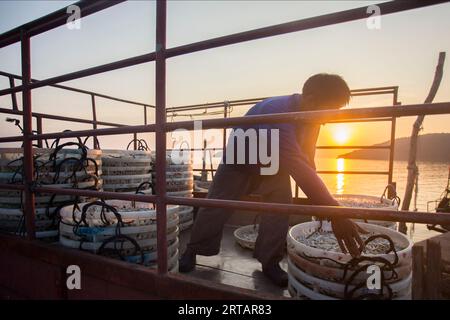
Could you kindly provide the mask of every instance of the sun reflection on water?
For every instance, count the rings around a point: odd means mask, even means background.
[[[339,194],[343,194],[344,192],[344,173],[338,173],[336,176],[336,193]],[[338,158],[336,163],[337,167],[337,171],[342,172],[345,170],[345,159],[343,158]]]

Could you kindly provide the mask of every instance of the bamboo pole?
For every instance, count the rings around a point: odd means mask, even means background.
[[[413,126],[410,141],[409,159],[407,168],[408,172],[407,182],[405,190],[405,194],[403,199],[402,210],[409,211],[414,185],[418,175],[418,168],[416,163],[418,138],[420,130],[421,130],[425,115],[419,115],[416,120]],[[438,63],[436,67],[433,83],[426,98],[424,103],[430,103],[433,101],[438,90],[443,76],[443,69],[446,52],[440,52],[439,54]],[[399,231],[405,234],[407,233],[407,228],[406,223],[403,222],[399,224]]]

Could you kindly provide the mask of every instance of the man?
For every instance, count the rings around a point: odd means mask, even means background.
[[[321,125],[301,122],[297,123],[284,123],[262,124],[246,126],[243,129],[274,129],[279,131],[279,150],[271,150],[279,153],[279,171],[273,175],[260,175],[261,164],[230,164],[226,161],[219,165],[208,193],[208,198],[238,200],[243,196],[252,193],[260,193],[264,202],[292,203],[290,176],[294,179],[313,204],[335,206],[339,205],[329,192],[315,170],[314,161],[315,146]],[[246,116],[332,109],[340,109],[349,103],[350,91],[345,81],[337,75],[325,74],[316,74],[308,79],[303,85],[302,94],[269,98],[256,104],[247,112]],[[254,256],[261,262],[263,273],[276,284],[283,287],[287,285],[287,274],[278,266],[284,255],[286,237],[289,226],[287,216],[274,214],[262,215],[255,247]],[[188,272],[194,269],[197,254],[209,256],[219,254],[223,227],[232,212],[228,209],[216,208],[200,208],[192,230],[190,241],[179,263],[179,272]],[[348,251],[355,256],[359,255],[362,242],[358,232],[358,227],[349,219],[331,218],[332,227],[343,253]],[[248,152],[248,144],[244,152]]]

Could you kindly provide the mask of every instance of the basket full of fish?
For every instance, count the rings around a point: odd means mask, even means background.
[[[98,190],[102,190],[103,182],[100,177],[102,172],[101,151],[88,149],[81,143],[69,142],[60,145],[56,144],[54,148],[49,149],[33,148],[33,155],[34,170],[33,174],[34,182],[36,186]],[[77,202],[89,201],[89,198],[66,195],[35,193],[35,222],[37,238],[52,238],[57,236],[58,211],[63,206]],[[20,234],[25,234],[24,220],[24,197],[22,191],[10,190],[0,190],[0,228],[5,231]],[[24,179],[24,161],[23,148],[9,148],[0,150],[0,183],[11,184],[22,184]]]
[[[156,211],[152,203],[115,200],[96,201],[79,205],[66,206],[60,210],[61,219],[59,228],[60,234],[59,241],[62,246],[83,250],[133,263],[142,264],[154,268],[156,267],[157,251],[157,234]],[[179,242],[178,235],[179,231],[178,224],[178,206],[167,206],[167,213],[168,266],[170,271],[174,272],[178,271],[178,252]]]
[[[347,207],[358,208],[364,208],[384,210],[393,210],[397,211],[399,206],[399,198],[397,197],[390,199],[383,196],[379,197],[367,195],[349,194],[336,194],[332,196],[339,202],[341,206]],[[390,228],[395,230],[397,226],[397,223],[392,221],[366,220],[354,220],[356,221],[369,223],[378,225]]]
[[[365,242],[360,257],[353,257],[349,254],[342,252],[329,222],[319,221],[314,221],[296,225],[290,229],[287,236],[289,293],[294,297],[324,300],[347,299],[411,299],[412,261],[412,248],[413,242],[406,236],[392,229],[377,225],[358,222],[359,226],[368,233],[360,233],[360,237]]]

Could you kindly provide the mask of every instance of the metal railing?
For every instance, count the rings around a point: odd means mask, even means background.
[[[156,203],[157,209],[157,252],[158,274],[167,275],[167,269],[166,204],[175,204],[208,207],[220,207],[232,209],[244,209],[262,212],[277,212],[284,214],[328,216],[415,222],[437,224],[450,224],[450,214],[431,214],[419,212],[401,212],[372,209],[364,209],[302,205],[295,205],[173,197],[167,196],[165,168],[166,162],[166,132],[180,128],[193,130],[194,121],[183,121],[166,123],[166,60],[172,57],[252,40],[367,18],[366,7],[352,9],[230,35],[172,48],[166,48],[166,0],[157,1],[156,38],[156,52],[146,54],[87,69],[34,82],[31,78],[30,57],[30,38],[65,23],[68,15],[63,9],[0,35],[0,48],[21,41],[22,85],[0,91],[0,96],[22,91],[24,133],[20,136],[0,138],[0,142],[23,141],[25,172],[24,185],[14,186],[0,183],[0,189],[24,190],[25,210],[27,238],[35,239],[35,193],[39,192],[132,200]],[[59,189],[48,187],[35,187],[33,179],[32,141],[46,138],[73,137],[130,133],[156,132],[156,167],[158,179],[156,185],[157,195],[135,195],[72,189]],[[33,135],[32,128],[32,109],[31,90],[37,88],[151,61],[156,61],[156,116],[155,123],[144,125],[41,134]],[[423,114],[450,114],[450,102],[441,103],[378,107],[346,110],[297,112],[288,115],[280,114],[203,120],[203,128],[224,128],[242,124],[286,122],[293,121],[312,121],[327,122],[340,120],[373,119],[412,116]],[[437,4],[445,1],[403,1],[378,4],[382,14],[388,14]],[[80,1],[81,15],[85,16],[119,3],[121,1]]]
[[[139,106],[143,108],[144,124],[147,124],[148,117],[147,112],[147,108],[154,108],[154,106],[140,102],[133,101],[95,92],[67,86],[54,84],[48,86],[60,89],[87,95],[91,97],[92,120],[60,116],[33,112],[32,115],[36,120],[37,127],[36,130],[38,134],[43,133],[43,119],[48,119],[71,122],[92,124],[94,130],[99,125],[117,127],[125,126],[125,124],[114,123],[112,122],[98,121],[97,117],[96,98],[101,98],[113,101],[124,103],[135,106]],[[0,108],[0,113],[16,115],[23,115],[23,112],[18,109],[16,92],[11,92],[11,99],[12,109]],[[0,75],[8,78],[11,90],[15,87],[15,80],[22,80],[22,77],[18,75],[2,71],[0,71]],[[137,134],[133,133],[134,149],[136,149]],[[94,148],[98,149],[96,136],[93,137]],[[42,148],[42,140],[37,140],[37,145]],[[31,82],[39,82],[39,80],[31,79]]]
[[[393,196],[393,190],[395,190],[396,184],[393,180],[394,157],[395,145],[396,117],[387,117],[389,118],[369,119],[341,120],[331,121],[327,123],[369,122],[378,121],[387,121],[391,123],[389,145],[363,145],[359,146],[355,145],[351,146],[317,146],[316,149],[386,149],[389,151],[388,158],[388,171],[377,171],[373,170],[367,171],[348,171],[326,170],[318,170],[317,173],[322,174],[350,174],[373,175],[387,175],[387,184],[394,187],[389,189],[389,196]],[[167,115],[173,119],[176,117],[185,117],[194,118],[191,111],[204,110],[204,113],[198,115],[204,116],[208,115],[208,109],[224,109],[218,113],[215,110],[215,114],[223,114],[224,118],[227,118],[233,107],[251,106],[268,98],[266,97],[255,98],[218,102],[191,105],[167,108]],[[384,87],[378,87],[355,89],[350,91],[352,97],[357,96],[386,95],[392,95],[392,105],[395,106],[402,104],[398,101],[398,86],[386,86]],[[223,137],[221,150],[225,154],[226,146],[226,129],[224,128],[222,133]],[[210,169],[204,168],[200,169],[194,168],[194,171],[200,171],[214,173],[215,169]],[[295,197],[298,198],[300,188],[296,183],[295,190]],[[190,151],[200,151],[216,149],[217,148],[201,149],[197,150],[194,148],[190,148]]]

